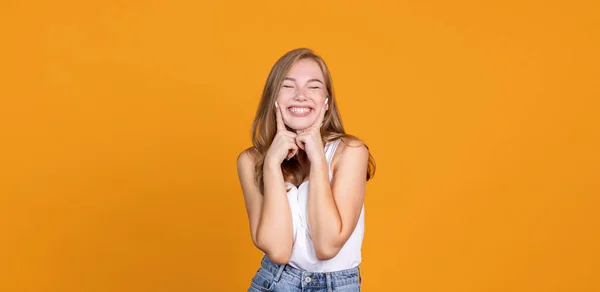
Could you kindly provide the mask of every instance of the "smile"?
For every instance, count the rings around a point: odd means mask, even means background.
[[[291,107],[288,109],[291,114],[296,117],[303,117],[308,115],[312,110],[312,108],[306,107]]]

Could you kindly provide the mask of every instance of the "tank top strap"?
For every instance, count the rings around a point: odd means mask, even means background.
[[[331,164],[333,157],[338,146],[341,140],[342,139],[338,139],[334,141],[328,142],[325,148],[326,159],[328,164]]]

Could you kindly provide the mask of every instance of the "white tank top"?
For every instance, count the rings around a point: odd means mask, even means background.
[[[289,265],[310,272],[331,272],[353,268],[359,265],[361,261],[361,250],[364,233],[364,203],[355,229],[345,244],[336,256],[329,260],[322,261],[317,259],[308,227],[308,212],[307,205],[309,181],[306,181],[297,188],[292,184],[286,181],[286,189],[290,189],[287,193],[293,219],[293,226],[294,242]],[[329,170],[329,182],[332,178],[331,162],[340,140],[339,139],[325,144],[325,153]]]

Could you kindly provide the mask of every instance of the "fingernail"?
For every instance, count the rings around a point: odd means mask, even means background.
[[[278,108],[278,103],[276,101],[275,104],[276,108]]]

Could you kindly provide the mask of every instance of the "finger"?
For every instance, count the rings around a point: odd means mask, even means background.
[[[320,129],[322,125],[326,111],[325,109],[327,105],[328,101],[328,98],[327,98],[324,103],[324,104],[321,108],[319,113],[317,117],[317,119],[313,125],[313,126],[318,128]]]
[[[278,106],[277,102],[275,102],[276,110],[275,109],[276,115],[277,132],[286,130],[286,127],[283,121],[282,116],[282,112],[281,107]]]
[[[299,149],[295,146],[297,145],[291,144],[293,145],[291,149],[290,148],[288,154],[286,158],[288,160],[295,156],[297,154],[298,150]]]
[[[290,131],[287,131],[287,128],[286,131],[282,133],[285,136],[290,138],[292,142],[298,135],[298,134],[295,133]]]
[[[305,135],[298,135],[295,140],[297,146],[301,149],[305,151],[306,151],[305,142]]]
[[[297,150],[290,150],[286,158],[286,160],[288,160],[292,158],[297,154]]]

